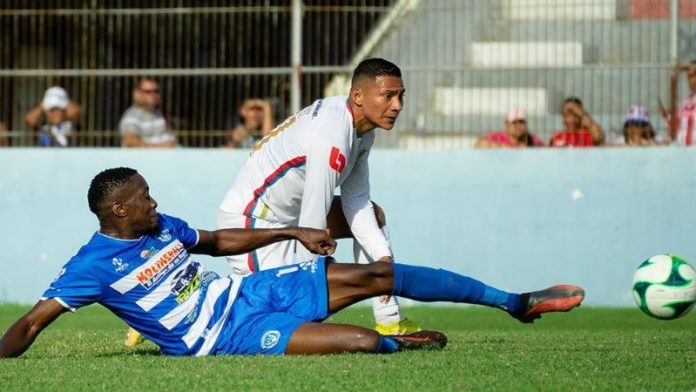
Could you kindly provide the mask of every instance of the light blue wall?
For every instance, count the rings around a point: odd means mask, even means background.
[[[670,252],[696,262],[696,150],[657,148],[653,149],[619,149],[507,151],[410,152],[378,150],[371,156],[372,195],[386,209],[397,258],[407,262],[448,268],[512,290],[532,289],[563,282],[576,283],[587,288],[587,305],[632,305],[629,288],[634,267],[651,255]],[[101,169],[122,165],[134,167],[146,177],[160,206],[158,210],[182,217],[198,228],[214,228],[217,207],[247,153],[214,150],[175,150],[169,151],[0,149],[0,296],[0,302],[34,302],[60,268],[96,230],[96,219],[87,209],[86,191],[91,178]],[[339,255],[341,259],[351,258],[351,244],[341,241]],[[223,260],[205,259],[206,264],[221,272],[227,271]]]

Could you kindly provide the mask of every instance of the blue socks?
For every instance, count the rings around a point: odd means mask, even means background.
[[[378,346],[375,353],[393,353],[399,350],[399,344],[393,339],[389,337],[383,336],[385,335],[380,335]]]
[[[476,280],[447,270],[393,263],[394,284],[392,295],[403,297],[425,302],[441,301],[477,304],[500,308],[512,314],[519,313],[520,309],[520,295],[502,291]]]

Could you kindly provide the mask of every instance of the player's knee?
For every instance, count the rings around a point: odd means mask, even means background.
[[[393,267],[392,263],[384,262],[375,262],[366,266],[369,271],[369,279],[367,280],[375,291],[379,293],[386,293],[390,292],[393,285]]]
[[[356,333],[351,342],[351,348],[349,351],[353,352],[374,353],[377,349],[379,345],[379,334],[375,331],[367,330],[365,331]]]
[[[393,278],[393,267],[392,263],[386,262],[375,262],[369,264],[368,267],[372,276],[376,278]]]
[[[378,204],[373,201],[370,203],[372,203],[376,220],[380,228],[384,227],[387,223],[386,220],[386,216],[384,211]]]

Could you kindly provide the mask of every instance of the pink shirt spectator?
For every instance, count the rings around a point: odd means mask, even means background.
[[[503,130],[504,131],[493,131],[488,133],[485,137],[485,139],[502,145],[506,147],[515,148],[520,146],[513,141],[512,141],[507,132]],[[529,133],[530,143],[528,141],[528,146],[542,147],[544,144],[543,140],[537,136]]]
[[[696,128],[696,94],[693,94],[683,100],[678,110],[677,117],[679,123],[676,138],[676,144],[683,146],[692,146],[696,138]]]

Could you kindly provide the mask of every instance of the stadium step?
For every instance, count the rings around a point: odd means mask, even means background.
[[[613,20],[617,18],[617,0],[566,0],[562,1],[554,0],[506,0],[502,2],[504,17],[515,20],[540,20],[544,19],[561,20]]]
[[[478,68],[494,67],[515,68],[528,68],[543,67],[550,68],[574,66],[580,66],[583,62],[583,54],[582,45],[578,42],[557,42],[539,41],[537,42],[473,42],[471,50],[471,66]]]
[[[547,113],[548,103],[546,90],[542,88],[479,88],[457,87],[435,87],[433,91],[433,108],[435,113],[447,115],[478,114],[504,114],[509,106],[522,106],[528,113],[543,114]]]

